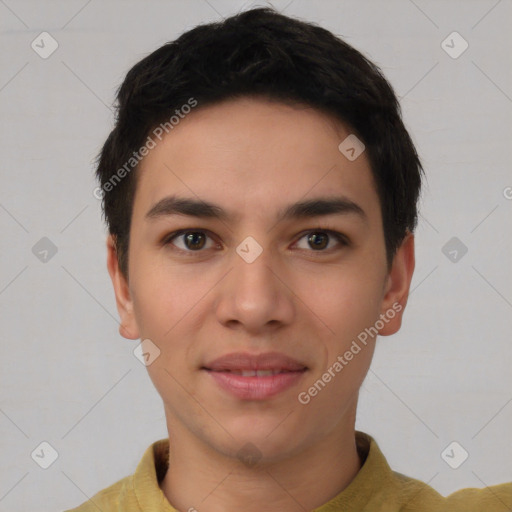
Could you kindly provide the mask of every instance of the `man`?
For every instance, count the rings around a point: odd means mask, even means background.
[[[255,9],[214,24],[199,26],[153,52],[130,70],[118,92],[118,122],[101,150],[97,173],[109,234],[107,242],[108,264],[120,317],[120,335],[140,340],[149,375],[163,400],[169,437],[149,446],[134,474],[110,486],[75,510],[130,511],[372,511],[509,510],[512,506],[512,484],[464,490],[445,498],[426,484],[392,471],[371,435],[355,431],[358,392],[370,365],[377,338],[399,331],[414,269],[414,234],[422,170],[415,148],[403,124],[394,92],[377,68],[354,49],[324,29],[263,9]]]

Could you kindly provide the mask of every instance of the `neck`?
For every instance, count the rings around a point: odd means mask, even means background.
[[[249,512],[265,510],[269,512],[302,512],[320,507],[345,489],[356,476],[361,467],[361,461],[356,449],[354,421],[347,422],[346,426],[332,432],[293,455],[282,457],[277,461],[262,461],[252,466],[242,464],[236,456],[232,457],[213,449],[188,431],[181,430],[178,425],[168,420],[170,446],[169,467],[160,486],[168,500],[176,510],[191,512],[203,510],[210,512],[231,512],[243,510]]]

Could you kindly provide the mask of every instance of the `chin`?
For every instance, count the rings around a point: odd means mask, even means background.
[[[233,422],[225,423],[226,430],[234,437],[227,439],[232,442],[237,446],[242,447],[247,444],[253,445],[262,453],[260,454],[269,460],[284,457],[296,448],[299,441],[302,436],[300,430],[297,425],[293,425],[283,420],[287,415],[281,411],[279,415],[270,415],[265,418],[261,418],[261,413],[257,419],[252,414],[245,417],[238,417]]]

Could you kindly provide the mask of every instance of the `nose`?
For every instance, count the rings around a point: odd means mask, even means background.
[[[246,257],[243,250],[249,247],[241,245],[239,254],[234,252],[230,267],[231,269],[217,290],[216,313],[218,321],[227,327],[242,329],[253,334],[272,331],[282,326],[292,324],[295,313],[295,309],[292,278],[290,274],[286,272],[285,266],[279,264],[278,255],[272,253],[270,249],[263,248],[262,252],[252,261],[252,257]]]

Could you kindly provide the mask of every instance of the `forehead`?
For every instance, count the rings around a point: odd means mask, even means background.
[[[378,201],[369,162],[364,152],[352,162],[339,151],[339,146],[351,133],[349,127],[309,106],[291,106],[266,100],[243,98],[196,109],[186,116],[165,135],[139,164],[139,174],[133,214],[138,217],[144,216],[150,207],[166,196],[193,197],[220,205],[234,217],[246,215],[261,216],[275,212],[291,202],[316,196],[341,195],[364,207],[368,214],[378,214]]]

